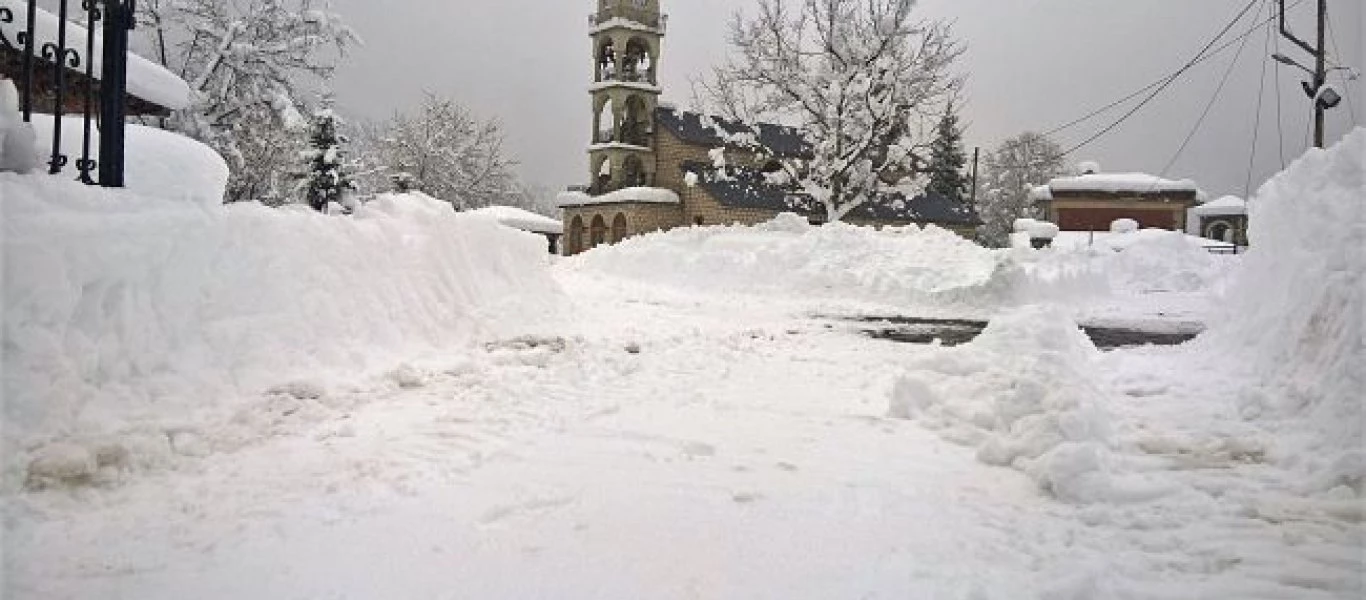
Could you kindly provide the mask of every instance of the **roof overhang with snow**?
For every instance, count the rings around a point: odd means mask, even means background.
[[[160,65],[130,52],[128,59],[127,93],[130,98],[128,109],[132,115],[162,115],[189,107],[191,103],[191,89],[185,81]],[[65,44],[77,56],[78,66],[65,65],[69,74],[76,77],[67,82],[70,96],[78,99],[89,64],[94,80],[99,81],[103,75],[102,37],[96,34],[94,57],[86,57],[89,32],[85,27],[70,21],[65,26]],[[52,13],[39,9],[35,16],[34,58],[37,62],[35,91],[42,92],[41,88],[55,88],[50,81],[53,62],[41,56],[44,44],[57,43],[60,19]],[[0,7],[11,9],[14,15],[13,22],[0,21],[0,32],[11,44],[16,44],[20,34],[28,28],[26,16],[27,3],[20,0],[0,0]],[[22,86],[24,82],[18,76],[22,66],[24,53],[22,47],[10,48],[0,43],[0,72],[14,79],[16,84]],[[52,109],[50,98],[48,106],[36,105],[34,110]],[[35,101],[46,94],[36,93]]]
[[[1048,184],[1049,196],[1053,199],[1096,197],[1134,197],[1184,201],[1194,203],[1200,192],[1198,186],[1192,180],[1170,180],[1143,173],[1099,173],[1054,179]]]
[[[557,205],[563,208],[571,208],[587,206],[615,204],[654,204],[675,205],[680,204],[681,200],[677,193],[667,189],[648,187],[631,187],[597,196],[593,196],[583,192],[572,191],[560,193],[557,197]]]

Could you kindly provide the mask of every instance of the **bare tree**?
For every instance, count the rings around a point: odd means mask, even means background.
[[[995,246],[1009,245],[1009,237],[1015,220],[1021,218],[1037,218],[1042,215],[1029,194],[1034,187],[1045,185],[1052,179],[1065,174],[1066,168],[1062,156],[1062,148],[1046,136],[1033,132],[1026,132],[1003,142],[996,150],[986,155],[977,209],[985,224],[979,229],[979,236],[984,243]]]
[[[964,49],[952,37],[949,24],[912,19],[915,0],[759,0],[758,13],[752,19],[736,13],[729,36],[735,52],[729,63],[719,67],[699,86],[722,116],[750,123],[763,119],[797,126],[805,135],[812,152],[805,158],[781,157],[752,136],[727,139],[728,145],[744,147],[762,156],[777,157],[788,178],[825,206],[829,220],[840,220],[853,209],[875,198],[888,182],[916,172],[918,150],[928,142],[926,120],[933,121],[961,80],[948,71]]]
[[[282,167],[294,161],[283,159],[302,149],[308,122],[299,113],[305,85],[332,77],[336,59],[360,40],[324,0],[145,0],[139,3],[139,17],[161,62],[189,82],[195,97],[192,108],[175,114],[165,125],[209,144],[225,156],[234,168],[227,201],[269,199],[283,196],[279,183]]]
[[[515,163],[503,151],[504,137],[501,125],[495,120],[480,121],[452,100],[429,94],[416,114],[397,114],[386,124],[370,126],[362,136],[367,140],[363,170],[370,190],[386,189],[388,180],[400,176],[415,189],[452,203],[458,211],[513,201],[521,194],[513,170]]]

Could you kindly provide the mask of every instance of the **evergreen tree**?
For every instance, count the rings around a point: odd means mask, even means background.
[[[936,135],[931,145],[931,155],[928,167],[930,174],[930,181],[927,187],[927,192],[940,195],[956,202],[964,202],[968,194],[969,182],[964,170],[966,158],[962,140],[963,131],[959,125],[959,119],[954,105],[950,103],[936,130]]]
[[[325,106],[313,115],[309,147],[303,154],[308,164],[308,172],[304,183],[306,200],[312,208],[321,212],[325,210],[330,203],[344,204],[346,192],[355,188],[346,172],[342,159],[341,144],[347,140],[338,131],[339,120],[332,109]]]

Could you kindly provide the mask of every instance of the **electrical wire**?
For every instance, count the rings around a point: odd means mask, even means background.
[[[1285,155],[1285,142],[1283,108],[1283,89],[1281,83],[1280,72],[1280,68],[1273,68],[1274,79],[1276,84],[1275,89],[1277,124],[1278,146],[1278,153],[1280,161],[1281,170],[1285,170],[1287,163]],[[1280,36],[1273,34],[1275,48],[1278,55],[1281,51],[1280,40]],[[1273,27],[1271,24],[1267,27]]]
[[[1342,70],[1338,72],[1343,82],[1343,91],[1353,127],[1356,127],[1358,123],[1351,91],[1352,86],[1347,71]],[[1331,14],[1329,14],[1326,21],[1327,25],[1327,30],[1333,49],[1334,55],[1341,58],[1341,54],[1336,39],[1332,25]]]
[[[1206,104],[1201,114],[1181,144],[1171,158],[1166,164],[1153,184],[1155,190],[1158,179],[1165,178],[1169,172],[1189,145],[1204,123],[1220,97],[1246,48],[1249,37],[1243,39],[1243,41],[1229,65],[1210,99]],[[1264,5],[1266,0],[1256,0]]]
[[[1251,196],[1252,180],[1260,137],[1260,125],[1265,94],[1267,66],[1273,61],[1270,57],[1270,51],[1272,36],[1272,27],[1268,24],[1266,37],[1264,43],[1264,48],[1253,130],[1253,138],[1250,153],[1243,197],[1247,198]],[[1277,6],[1273,3],[1268,5],[1271,13]]]
[[[1265,21],[1259,23],[1240,35],[1229,40],[1206,54],[1204,52],[1191,63],[1174,73],[1165,76],[1122,98],[1092,111],[1083,116],[1045,131],[1043,135],[1047,137],[1088,121],[1117,107],[1179,76],[1191,67],[1212,59],[1223,51],[1247,37],[1261,30],[1262,26],[1275,21],[1273,16]],[[1297,0],[1288,7],[1294,8],[1308,0]],[[1227,32],[1227,28],[1220,36]]]

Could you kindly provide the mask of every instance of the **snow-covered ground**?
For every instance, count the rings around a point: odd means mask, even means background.
[[[930,229],[879,233],[782,221],[757,228],[678,230],[548,264],[539,241],[525,233],[489,231],[459,217],[406,219],[402,197],[373,225],[310,215],[281,216],[308,233],[282,272],[304,269],[326,248],[372,243],[374,251],[343,255],[309,283],[319,296],[353,292],[347,311],[365,313],[376,287],[432,310],[406,316],[398,305],[374,317],[406,333],[387,337],[379,327],[347,327],[340,311],[313,333],[351,353],[314,352],[307,368],[273,373],[259,357],[247,363],[252,379],[216,387],[233,418],[174,424],[185,398],[168,398],[166,419],[144,419],[139,430],[197,434],[156,464],[109,464],[98,479],[27,485],[4,496],[6,598],[320,598],[880,598],[1015,599],[1360,598],[1366,547],[1360,400],[1362,283],[1360,194],[1366,133],[1359,131],[1333,153],[1314,153],[1265,187],[1253,204],[1253,251],[1245,257],[1209,257],[1161,240],[1116,252],[986,251]],[[864,337],[853,315],[988,317],[993,322],[978,340],[953,348],[901,344]],[[1211,329],[1185,346],[1098,351],[1074,326],[1078,320]],[[269,344],[302,344],[261,325],[308,318],[308,304],[271,296],[245,313],[217,312]],[[9,369],[33,347],[8,343],[32,319],[12,318],[13,269],[6,268],[6,420],[28,391]],[[68,349],[92,324],[49,309],[48,348]],[[63,462],[63,427],[53,427],[17,455]],[[84,396],[119,395],[144,383],[126,371],[112,392],[73,362]],[[203,298],[137,313],[153,324],[217,306]],[[451,295],[456,316],[412,345],[399,345]],[[82,283],[101,271],[87,266],[63,291],[75,300],[119,296]],[[401,278],[343,278],[349,264],[370,265],[377,270],[408,269]],[[159,345],[126,347],[165,353],[185,340],[145,335]],[[63,254],[81,265],[95,249],[72,242]],[[475,238],[459,248],[431,241],[440,232]],[[92,460],[120,453],[116,445],[84,448]],[[21,181],[0,178],[6,210]],[[6,267],[22,257],[6,230]],[[232,214],[212,216],[211,230],[234,227]],[[424,273],[461,273],[439,286]],[[391,342],[370,353],[365,342],[374,336]],[[168,358],[170,378],[187,368]],[[514,304],[519,287],[535,302]]]

